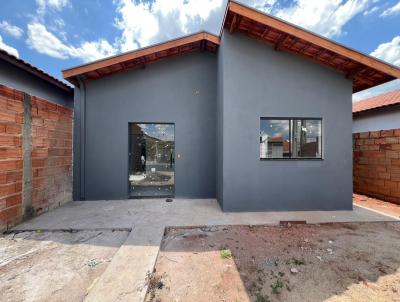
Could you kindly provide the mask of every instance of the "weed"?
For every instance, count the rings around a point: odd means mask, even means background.
[[[262,295],[261,293],[257,293],[256,295],[256,299],[255,302],[270,302],[270,300],[268,296],[266,295]]]
[[[282,290],[284,285],[282,281],[279,279],[277,279],[274,284],[271,284],[272,293],[275,294],[280,294]]]
[[[302,259],[297,259],[293,257],[292,259],[292,263],[296,265],[305,265],[305,261]]]
[[[222,249],[220,252],[221,258],[224,259],[228,259],[232,258],[232,252],[228,249]]]
[[[286,274],[283,272],[278,272],[279,276],[282,277]]]

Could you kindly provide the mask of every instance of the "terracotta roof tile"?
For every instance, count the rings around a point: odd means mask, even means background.
[[[353,110],[352,108],[353,113],[357,113],[365,111],[392,105],[400,104],[400,89],[384,94],[383,94],[373,97],[354,103],[353,104]]]

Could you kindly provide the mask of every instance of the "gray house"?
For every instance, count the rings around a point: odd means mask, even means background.
[[[396,129],[400,129],[400,90],[396,90],[359,101],[353,104],[353,133],[357,133],[370,131],[374,131]]]
[[[62,71],[65,78],[75,85],[74,162],[74,199],[79,200],[118,199],[151,197],[202,198],[216,198],[224,211],[301,210],[335,210],[352,208],[352,93],[381,84],[400,77],[400,69],[233,1],[229,0],[220,36],[202,32]]]

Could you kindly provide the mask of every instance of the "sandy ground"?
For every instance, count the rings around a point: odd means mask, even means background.
[[[364,207],[383,213],[390,215],[397,218],[400,218],[400,205],[388,202],[374,198],[363,195],[357,194],[353,194],[353,203],[360,206]]]
[[[104,271],[115,253],[128,236],[128,231],[89,231],[67,232],[25,232],[0,236],[0,300],[16,302],[21,301],[82,301],[87,292],[97,279]]]
[[[234,302],[255,301],[259,302],[280,301],[400,301],[400,223],[340,223],[317,225],[261,226],[239,226],[183,229],[169,229],[164,238],[154,272],[150,279],[150,284],[146,301],[229,301]]]

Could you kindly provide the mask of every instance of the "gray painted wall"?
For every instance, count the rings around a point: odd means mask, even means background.
[[[222,160],[222,173],[218,175],[218,193],[222,190],[224,211],[298,210],[335,210],[352,208],[352,83],[341,74],[302,58],[283,52],[276,52],[270,46],[239,34],[224,33],[219,51],[221,63],[218,76],[224,82],[218,86],[223,90],[218,94],[222,102]],[[322,161],[299,160],[280,160],[260,161],[259,156],[259,137],[260,117],[323,117],[323,148],[324,152]]]
[[[372,131],[385,130],[396,129],[400,128],[400,106],[391,106],[391,107],[375,110],[367,112],[360,114],[353,118],[353,133]]]
[[[73,93],[65,91],[58,87],[53,85],[46,81],[1,59],[0,61],[0,84],[28,93],[30,95],[40,97],[58,104],[72,108],[73,106]]]
[[[175,123],[175,154],[180,154],[181,158],[175,157],[175,197],[215,198],[216,180],[215,176],[216,162],[215,158],[216,148],[216,55],[205,53],[194,53],[148,65],[145,69],[140,69],[118,74],[98,80],[89,82],[86,86],[85,125],[85,155],[83,160],[85,172],[83,187],[86,200],[105,199],[125,199],[128,195],[128,122],[160,122]],[[74,184],[82,182],[78,178],[79,174],[75,173]],[[79,192],[75,192],[75,197],[79,196]]]

